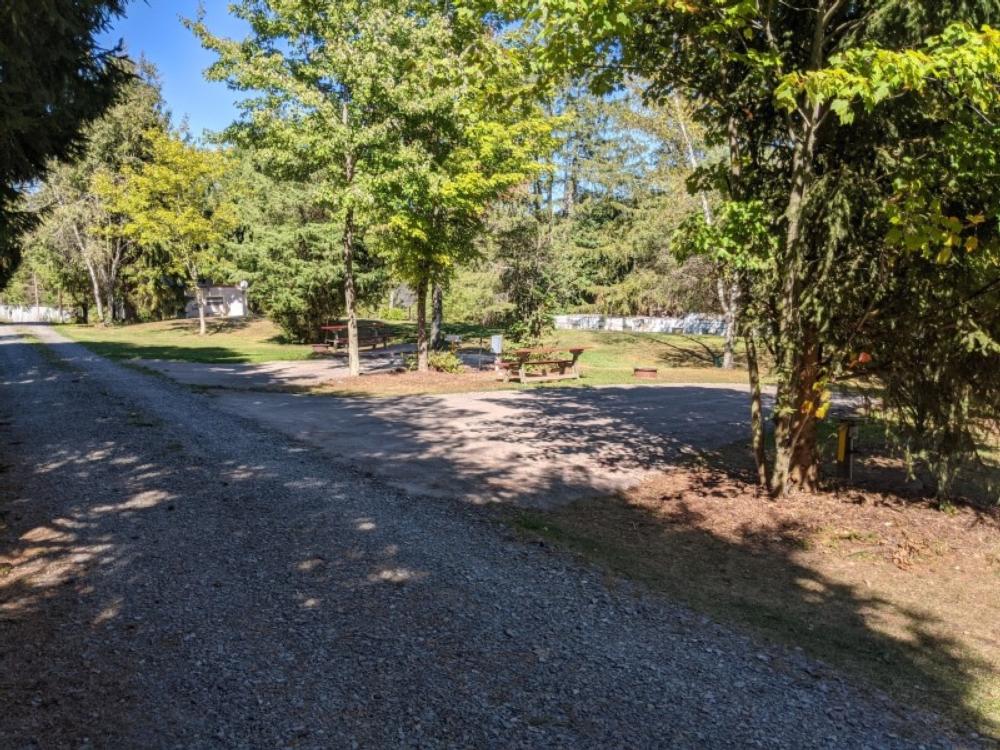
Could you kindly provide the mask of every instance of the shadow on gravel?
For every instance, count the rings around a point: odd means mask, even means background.
[[[718,519],[706,516],[702,508],[732,499],[730,482],[721,475],[715,487],[710,479],[694,503],[680,493],[634,504],[615,497],[588,499],[547,512],[514,511],[510,522],[536,544],[552,543],[703,612],[777,643],[802,648],[807,655],[851,672],[910,706],[950,716],[958,725],[1000,739],[1000,685],[994,627],[995,602],[979,601],[975,591],[950,592],[912,572],[907,585],[925,590],[925,596],[944,599],[913,606],[914,596],[885,595],[885,581],[880,581],[881,594],[855,573],[856,584],[835,580],[809,564],[806,551],[813,551],[818,529],[792,519],[775,525],[743,522],[733,534],[712,530]],[[980,612],[953,622],[945,618],[963,601]],[[980,519],[995,529],[996,517]],[[984,585],[982,596],[989,597],[990,584]],[[850,723],[851,715],[837,716]]]
[[[406,540],[385,537],[376,518],[338,519],[326,509],[295,500],[294,490],[319,482],[304,474],[281,505],[258,494],[269,473],[260,467],[202,460],[200,450],[160,430],[156,420],[111,400],[94,425],[93,409],[79,400],[100,396],[97,384],[76,385],[73,371],[49,372],[28,344],[1,342],[7,367],[0,389],[0,456],[6,466],[0,504],[0,703],[53,746],[90,736],[100,746],[145,706],[135,695],[184,695],[194,688],[219,698],[260,745],[282,743],[260,719],[261,696],[284,706],[289,694],[332,717],[370,716],[372,702],[394,693],[392,646],[420,634],[428,663],[445,664],[465,645],[433,642],[438,619],[465,607],[468,593],[406,563]],[[847,649],[879,667],[863,673],[936,707],[949,702],[965,724],[982,726],[982,715],[969,706],[970,684],[984,667],[941,633],[926,615],[829,580],[795,561],[795,528],[765,539],[748,536],[734,543],[697,530],[691,509],[680,506],[671,522],[590,500],[588,528],[604,528],[607,538],[595,537],[564,519],[550,528],[547,515],[525,513],[522,528],[566,543],[701,610],[805,647],[819,658]],[[499,438],[512,446],[529,438],[546,447],[526,492],[594,494],[592,475],[558,467],[581,456],[607,470],[625,466],[653,467],[694,449],[704,432],[741,429],[745,395],[708,388],[657,389],[658,399],[634,400],[621,389],[542,391],[513,405],[500,398],[507,425]],[[363,398],[339,403],[345,434],[375,435],[349,462],[375,472],[380,461],[417,466],[472,487],[492,485],[508,476],[504,464],[486,468],[460,455],[460,436],[448,426],[477,416],[444,411],[434,398],[398,405]],[[316,612],[353,614],[361,611],[375,624],[406,610],[412,632],[389,635],[331,627],[319,641],[309,623]],[[510,653],[475,651],[481,671],[543,670],[527,645],[510,641]],[[309,681],[330,671],[349,685],[353,668],[363,668],[369,685],[383,681],[379,695],[327,695]],[[721,427],[704,409],[721,398],[739,416]],[[888,637],[869,624],[879,617],[895,617],[906,625],[898,637]],[[201,707],[185,705],[162,717],[163,722],[200,720]],[[502,612],[490,624],[489,643],[504,642]],[[77,430],[48,430],[52,420],[79,425]],[[229,665],[246,665],[239,680],[228,675]],[[373,598],[371,589],[391,590],[391,597]],[[331,488],[326,503],[343,499]],[[407,694],[402,704],[426,698]],[[714,689],[742,691],[737,684]]]
[[[299,489],[320,487],[328,504],[344,499],[337,488],[304,472],[295,483],[280,480],[264,467],[210,458],[212,451],[104,390],[100,382],[71,367],[57,367],[43,348],[0,328],[0,739],[2,747],[161,746],[164,735],[155,734],[136,744],[133,727],[178,728],[194,737],[211,738],[222,720],[205,712],[204,706],[223,696],[229,722],[243,728],[259,747],[285,746],[295,738],[270,734],[288,726],[260,720],[261,700],[280,702],[290,688],[307,693],[299,703],[312,706],[337,697],[296,686],[304,670],[336,671],[339,657],[326,651],[336,644],[302,634],[318,612],[329,611],[355,596],[376,613],[380,603],[370,590],[398,587],[425,578],[370,518],[342,519],[297,497]],[[289,492],[276,504],[259,487],[277,480]],[[355,638],[365,646],[365,634],[340,631],[335,639]],[[289,465],[300,461],[295,449],[282,449]],[[291,706],[281,720],[294,725]]]
[[[158,344],[138,345],[124,342],[110,341],[89,341],[84,345],[95,353],[115,360],[148,359],[170,360],[220,364],[243,364],[253,362],[245,354],[233,349],[217,346],[209,346],[193,348]]]
[[[497,502],[534,505],[550,505],[617,491],[638,482],[645,474],[694,455],[699,448],[720,445],[745,428],[745,395],[732,389],[695,387],[647,388],[608,388],[592,389],[550,389],[457,396],[381,398],[218,393],[225,409],[250,414],[261,422],[319,446],[339,460],[415,494],[455,497],[478,504]]]

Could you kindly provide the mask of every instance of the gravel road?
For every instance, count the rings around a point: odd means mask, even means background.
[[[414,498],[332,465],[318,451],[213,407],[211,398],[91,355],[43,326],[31,330],[47,347],[2,326],[0,333],[0,559],[0,746],[41,748],[650,747],[886,748],[971,746],[972,739],[950,734],[932,718],[904,709],[792,651],[767,648],[657,597],[603,579],[559,554],[518,542],[489,513],[444,499]]]

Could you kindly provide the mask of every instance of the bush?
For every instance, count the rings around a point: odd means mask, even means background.
[[[454,374],[460,373],[464,371],[464,365],[459,356],[452,352],[448,351],[432,352],[429,358],[429,366],[436,371]]]
[[[464,365],[459,357],[450,351],[444,352],[431,352],[429,355],[429,365],[430,369],[435,371],[453,374],[464,372]],[[404,358],[404,363],[407,369],[411,371],[417,370],[418,363],[416,355],[409,355]]]
[[[376,312],[376,317],[384,321],[405,321],[409,320],[407,309],[398,307],[382,307]]]

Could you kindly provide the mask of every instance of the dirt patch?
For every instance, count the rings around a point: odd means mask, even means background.
[[[497,379],[493,372],[470,371],[454,374],[434,371],[424,372],[399,372],[368,374],[355,378],[332,380],[309,389],[311,393],[340,395],[390,396],[451,393],[498,390],[511,387]]]
[[[586,500],[545,513],[533,512],[518,514],[513,522],[528,533],[574,551],[621,574],[635,578],[716,617],[750,627],[756,634],[784,643],[859,674],[900,698],[953,715],[962,724],[1000,735],[1000,517],[999,512],[952,507],[945,513],[930,503],[906,499],[887,493],[850,491],[805,495],[773,502],[742,481],[707,470],[680,469],[655,477],[620,497]]]

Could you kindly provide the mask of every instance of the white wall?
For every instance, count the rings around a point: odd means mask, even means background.
[[[209,301],[206,310],[206,315],[216,317],[242,317],[245,313],[245,299],[243,291],[238,287],[232,286],[204,287],[205,296]],[[185,309],[185,315],[189,318],[197,318],[199,314],[198,306],[194,298],[190,294]]]
[[[36,322],[53,323],[68,322],[73,319],[73,311],[64,309],[61,315],[57,308],[41,306],[0,305],[0,321],[17,323],[22,322]]]
[[[692,314],[676,317],[632,317],[579,314],[560,315],[554,316],[555,328],[561,330],[593,330],[662,333],[682,333],[690,335],[722,335],[725,331],[725,321],[722,315]]]

